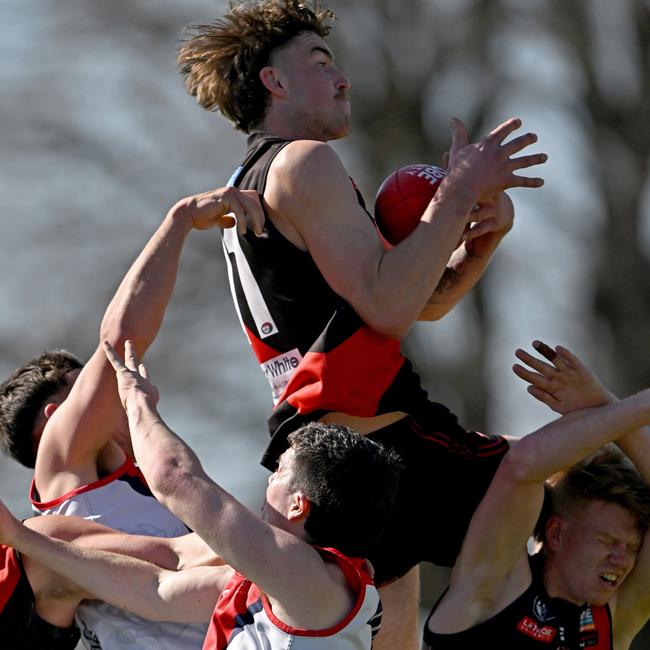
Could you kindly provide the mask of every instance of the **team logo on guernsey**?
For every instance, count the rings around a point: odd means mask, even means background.
[[[538,596],[536,596],[533,605],[533,611],[538,621],[542,622],[542,623],[555,618],[554,614],[550,610],[544,601]]]
[[[527,616],[525,616],[517,625],[517,630],[537,641],[550,644],[556,635],[557,629],[548,625],[540,625]]]

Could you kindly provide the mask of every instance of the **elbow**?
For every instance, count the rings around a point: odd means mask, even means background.
[[[528,443],[525,437],[509,448],[507,453],[504,457],[499,467],[499,472],[510,482],[514,484],[524,484],[533,483],[545,480],[545,476],[540,478],[535,458],[536,456],[535,446]]]
[[[128,339],[128,324],[122,319],[118,317],[109,309],[105,314],[100,325],[100,341],[107,340],[117,351],[123,351],[125,341]]]
[[[370,325],[375,331],[384,336],[391,339],[402,340],[408,333],[412,324],[411,322],[406,323],[394,322],[383,320]]]
[[[174,454],[163,454],[157,458],[156,462],[151,464],[145,477],[148,485],[154,496],[160,503],[182,519],[179,513],[183,509],[183,505],[192,502],[193,485],[195,480],[195,472],[192,468],[185,465]]]
[[[375,331],[385,337],[392,339],[401,340],[407,335],[412,325],[412,321],[406,322],[402,322],[398,319],[391,320],[386,318],[377,318],[375,319],[364,319],[364,322]]]
[[[395,301],[376,301],[376,302],[361,304],[359,308],[355,308],[357,312],[366,325],[371,328],[376,332],[388,338],[400,340],[404,338],[408,333],[415,320],[417,315],[412,316],[395,304]]]

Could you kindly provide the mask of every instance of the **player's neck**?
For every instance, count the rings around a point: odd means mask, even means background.
[[[315,132],[314,129],[309,128],[299,120],[295,120],[287,119],[284,115],[283,116],[270,110],[265,119],[253,128],[251,132],[261,132],[268,133],[286,140],[314,140],[323,142],[327,142],[329,138],[323,134]]]

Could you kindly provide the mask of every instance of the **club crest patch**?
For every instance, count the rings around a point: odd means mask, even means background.
[[[533,605],[533,612],[538,621],[543,623],[549,620],[553,620],[555,616],[551,611],[544,601],[538,596],[536,596]]]

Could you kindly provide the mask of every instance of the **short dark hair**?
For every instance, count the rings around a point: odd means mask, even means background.
[[[551,516],[556,515],[563,517],[574,515],[594,500],[618,505],[626,510],[634,518],[641,533],[645,533],[650,525],[650,486],[640,475],[630,460],[613,445],[606,445],[597,452],[564,471],[554,475],[545,483],[545,497],[542,512],[535,528],[535,536],[538,541],[544,543],[546,523]]]
[[[33,468],[35,464],[37,446],[34,440],[34,428],[38,415],[44,407],[48,399],[52,398],[65,384],[65,376],[68,372],[83,367],[81,361],[67,350],[51,350],[44,352],[13,372],[11,376],[0,385],[0,443],[5,453],[9,455],[26,467]]]
[[[402,466],[395,452],[384,449],[381,445],[342,425],[310,423],[290,434],[288,438],[290,446],[294,451],[292,488],[302,490],[312,503],[305,527],[309,543],[323,547],[332,547],[350,556],[367,558],[386,528],[396,500]]]
[[[231,3],[229,13],[212,23],[190,26],[186,32],[189,37],[178,49],[177,63],[189,94],[196,97],[199,104],[206,110],[217,110],[234,123],[236,128],[247,133],[264,118],[270,98],[259,77],[260,70],[268,64],[272,53],[301,32],[312,31],[324,38],[330,31],[329,21],[335,18],[333,12],[307,0],[263,0],[237,4]]]

